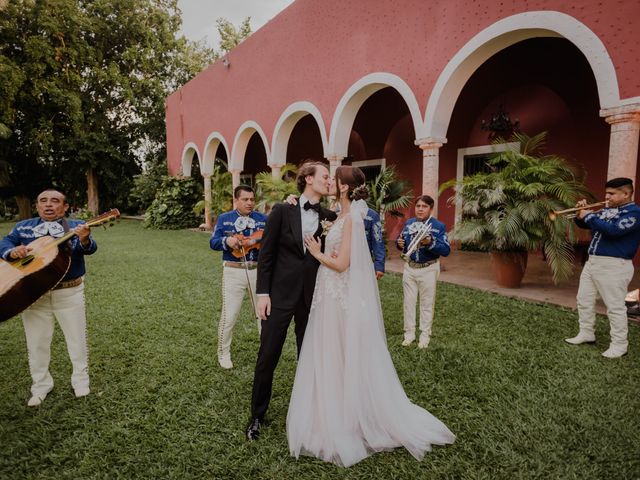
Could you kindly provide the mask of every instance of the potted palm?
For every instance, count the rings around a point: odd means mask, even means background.
[[[512,288],[520,286],[526,268],[528,251],[543,251],[556,283],[569,277],[573,271],[575,234],[573,222],[562,216],[552,221],[548,213],[575,205],[576,201],[583,198],[594,198],[583,183],[582,175],[564,159],[556,155],[542,155],[540,151],[546,136],[544,132],[532,137],[516,132],[509,141],[520,143],[520,151],[509,150],[497,153],[488,161],[489,171],[464,177],[461,181],[452,180],[442,185],[440,191],[453,187],[454,195],[448,200],[461,206],[461,215],[450,236],[453,240],[472,245],[481,250],[490,252],[498,285]]]

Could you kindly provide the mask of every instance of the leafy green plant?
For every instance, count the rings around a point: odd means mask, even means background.
[[[80,220],[84,220],[86,221],[96,216],[88,209],[87,204],[84,204],[83,207],[77,209],[70,213],[70,218],[72,218]]]
[[[179,177],[165,176],[153,202],[147,211],[144,226],[159,229],[176,229],[187,228],[197,226],[199,222],[199,218],[193,211],[193,207],[202,195],[202,186],[197,181],[190,177]]]
[[[271,172],[261,172],[256,175],[255,179],[257,203],[256,208],[263,212],[270,210],[273,205],[284,200],[290,194],[299,195],[295,181],[295,176],[297,172],[297,166],[290,164],[284,164],[280,171],[280,175],[276,178],[273,177]]]
[[[385,246],[385,250],[388,255],[387,242],[388,244],[387,232],[385,226],[385,221],[387,213],[395,217],[404,217],[404,213],[401,210],[406,208],[411,204],[413,193],[410,182],[399,178],[395,167],[392,165],[385,168],[371,181],[368,184],[370,195],[367,201],[369,207],[379,213],[382,227],[383,242]]]
[[[593,197],[583,182],[583,175],[575,170],[565,159],[556,155],[542,155],[540,151],[546,138],[546,131],[532,137],[521,133],[515,133],[509,142],[519,142],[521,151],[507,151],[497,153],[487,162],[494,170],[464,177],[461,181],[451,180],[441,185],[440,192],[452,187],[456,190],[448,202],[461,204],[462,216],[450,235],[451,239],[477,246],[480,250],[490,251],[521,252],[541,250],[545,253],[555,282],[568,278],[573,270],[574,259],[573,246],[575,235],[573,222],[561,216],[554,221],[549,218],[549,212],[573,206],[580,199]],[[494,143],[504,143],[502,139]]]
[[[138,213],[142,213],[147,210],[155,198],[157,192],[161,187],[163,179],[167,174],[166,160],[152,165],[148,170],[140,174],[134,176],[133,181],[133,186],[129,194],[129,204],[136,209]]]
[[[386,213],[400,218],[404,216],[401,210],[409,206],[411,202],[413,195],[410,182],[399,178],[394,166],[392,165],[382,170],[368,185],[370,193],[369,198],[367,202],[371,208],[379,213],[383,222]]]

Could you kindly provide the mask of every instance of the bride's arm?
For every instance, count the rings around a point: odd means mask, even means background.
[[[351,233],[352,227],[351,215],[344,220],[343,230],[343,234],[339,250],[336,258],[321,252],[321,242],[317,239],[311,236],[305,238],[305,244],[310,253],[322,264],[329,268],[339,272],[343,272],[346,271],[350,264]]]

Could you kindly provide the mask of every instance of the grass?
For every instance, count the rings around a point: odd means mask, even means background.
[[[266,479],[399,478],[494,479],[640,479],[640,398],[640,331],[636,324],[630,326],[630,354],[618,360],[606,360],[599,355],[608,345],[608,325],[605,318],[598,319],[596,346],[571,347],[561,340],[576,333],[577,321],[574,311],[520,301],[440,283],[432,342],[426,351],[402,347],[401,276],[389,274],[380,281],[389,348],[409,398],[442,419],[458,437],[454,445],[436,448],[419,463],[404,450],[378,454],[346,470],[305,456],[297,461],[289,456],[285,431],[285,419],[295,368],[295,346],[291,330],[277,371],[269,414],[271,421],[258,442],[246,443],[242,432],[248,419],[251,385],[258,340],[246,300],[231,348],[236,369],[223,371],[216,362],[217,319],[220,309],[221,255],[208,249],[208,234],[186,231],[150,231],[133,221],[124,221],[110,230],[93,229],[100,248],[88,261],[87,292],[92,396],[75,400],[69,381],[71,368],[60,329],[53,338],[51,371],[57,386],[39,408],[27,408],[30,383],[23,329],[18,318],[0,324],[0,479],[134,479],[141,478]],[[0,224],[0,233],[8,232],[10,224]]]

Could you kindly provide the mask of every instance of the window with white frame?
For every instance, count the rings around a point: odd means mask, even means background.
[[[249,186],[253,186],[253,182],[254,178],[252,174],[246,173],[241,173],[239,177],[240,183],[240,184]]]
[[[509,143],[496,144],[465,148],[458,149],[457,160],[456,178],[459,183],[466,176],[482,172],[489,172],[493,167],[486,162],[496,153],[506,151],[520,151],[520,142],[511,142]],[[458,223],[462,210],[460,203],[457,202],[455,208],[455,222]]]

